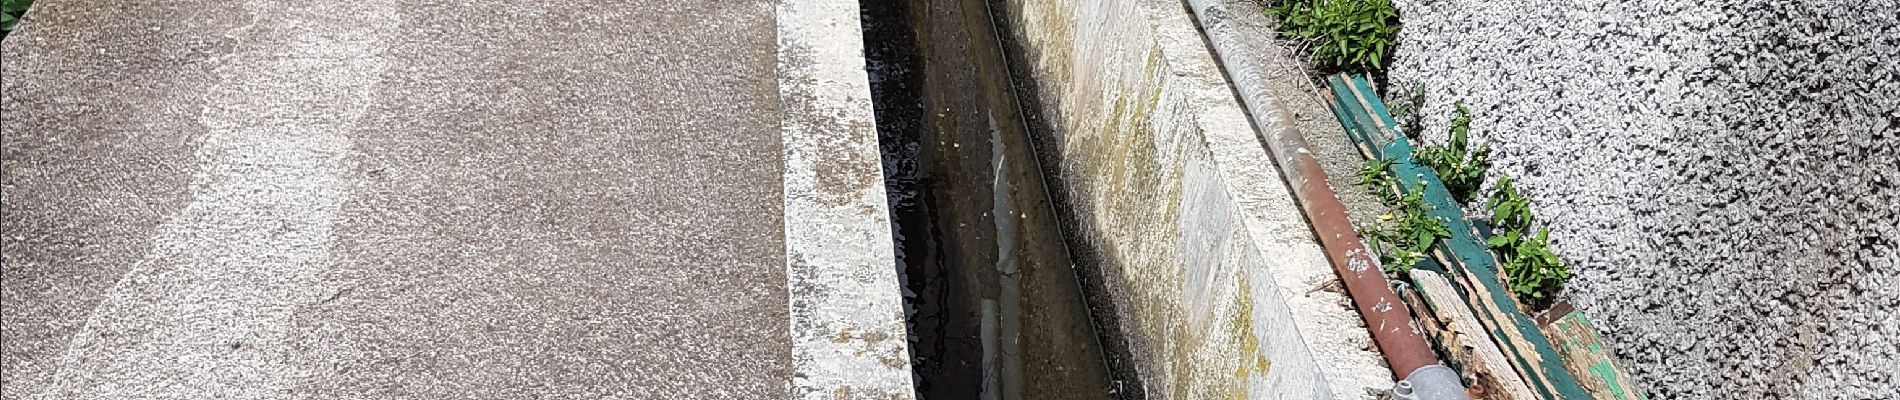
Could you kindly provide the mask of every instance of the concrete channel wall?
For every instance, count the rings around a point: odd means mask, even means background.
[[[1390,372],[1382,366],[1358,317],[1349,307],[1319,246],[1196,29],[1189,12],[1176,0],[1111,0],[1072,2],[1009,0],[996,6],[1017,76],[1028,81],[1026,99],[1041,129],[1035,137],[1086,285],[1096,308],[1112,310],[1096,317],[1121,352],[1112,363],[1122,375],[1136,378],[1123,386],[1152,398],[1363,398],[1391,384]]]

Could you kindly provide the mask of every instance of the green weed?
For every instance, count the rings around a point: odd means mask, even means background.
[[[1398,12],[1390,0],[1280,0],[1276,5],[1268,6],[1266,13],[1280,18],[1279,29],[1284,36],[1307,43],[1311,47],[1314,61],[1320,69],[1353,72],[1383,69],[1384,60],[1395,43],[1400,27]]]
[[[1469,147],[1468,134],[1471,115],[1469,110],[1459,101],[1456,105],[1457,116],[1451,121],[1450,132],[1450,142],[1446,145],[1430,145],[1419,148],[1414,154],[1418,162],[1436,172],[1456,201],[1463,203],[1470,200],[1480,189],[1489,165],[1488,157],[1489,153],[1488,143],[1480,144],[1475,150]]]
[[[1486,206],[1491,209],[1494,234],[1486,243],[1497,254],[1512,292],[1518,299],[1539,307],[1553,299],[1566,280],[1571,276],[1571,272],[1558,256],[1550,250],[1548,238],[1549,231],[1547,227],[1538,229],[1532,235],[1533,221],[1528,201],[1519,194],[1509,176],[1502,176],[1496,184]]]
[[[1530,230],[1533,220],[1528,201],[1514,188],[1514,181],[1507,175],[1502,175],[1493,186],[1493,190],[1486,204],[1487,208],[1491,210],[1491,223],[1496,231],[1523,231]]]
[[[1433,245],[1451,234],[1446,224],[1429,214],[1430,209],[1423,199],[1423,183],[1419,183],[1410,193],[1401,195],[1397,193],[1397,182],[1385,173],[1394,162],[1370,160],[1360,172],[1361,183],[1380,197],[1389,207],[1388,212],[1379,216],[1380,225],[1372,227],[1362,227],[1361,231],[1366,233],[1369,246],[1380,254],[1381,263],[1386,271],[1403,275],[1427,258]]]
[[[1358,172],[1360,180],[1360,185],[1371,191],[1379,201],[1385,204],[1396,204],[1399,200],[1396,181],[1385,173],[1397,160],[1384,160],[1368,159],[1365,164]]]

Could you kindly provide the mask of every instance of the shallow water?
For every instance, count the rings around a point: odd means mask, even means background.
[[[913,360],[922,399],[1089,399],[1113,397],[1107,368],[1030,143],[984,0],[910,0],[864,4],[866,44],[899,256],[910,314]]]

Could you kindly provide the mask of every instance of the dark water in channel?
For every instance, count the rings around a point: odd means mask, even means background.
[[[985,0],[901,0],[863,2],[865,39],[900,268],[903,274],[919,393],[923,399],[1098,399],[1114,397],[1115,384],[1111,379],[1036,161]]]

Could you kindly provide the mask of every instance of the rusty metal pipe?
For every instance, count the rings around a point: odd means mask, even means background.
[[[1439,360],[1402,301],[1389,284],[1378,261],[1364,244],[1350,221],[1344,205],[1327,183],[1327,177],[1304,138],[1294,127],[1291,116],[1268,91],[1264,74],[1271,70],[1264,63],[1269,57],[1251,46],[1267,46],[1273,35],[1259,10],[1232,11],[1220,0],[1187,0],[1249,112],[1281,174],[1292,190],[1374,340],[1398,379],[1405,380],[1423,369],[1440,365]],[[1435,381],[1441,374],[1430,374]]]

